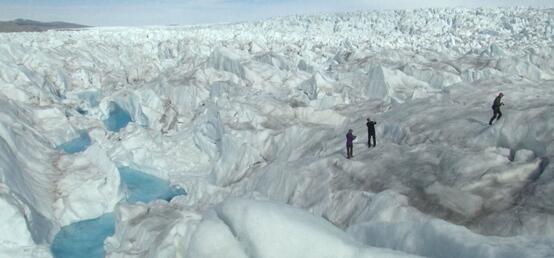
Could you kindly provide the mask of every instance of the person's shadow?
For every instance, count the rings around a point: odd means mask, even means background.
[[[490,125],[486,122],[481,121],[474,118],[469,118],[466,120],[472,123],[476,123],[482,126],[485,126],[476,134],[479,135],[480,135],[490,128]]]
[[[474,123],[476,123],[484,126],[488,126],[489,124],[486,122],[481,121],[474,118],[467,118],[467,121]]]

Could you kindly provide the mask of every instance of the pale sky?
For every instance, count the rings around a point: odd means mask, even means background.
[[[21,18],[43,21],[64,21],[96,26],[160,25],[177,24],[192,24],[243,21],[295,14],[365,10],[404,9],[435,7],[474,7],[517,6],[554,7],[554,0],[318,0],[191,0],[49,0],[0,0],[0,20],[9,20]]]

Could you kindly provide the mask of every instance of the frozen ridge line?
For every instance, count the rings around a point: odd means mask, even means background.
[[[104,242],[108,257],[269,257],[408,257],[412,255],[430,257],[552,257],[554,226],[554,171],[550,163],[554,158],[552,23],[551,9],[512,8],[504,9],[432,9],[286,17],[248,23],[177,27],[131,28],[94,28],[81,31],[0,34],[0,221],[8,234],[0,235],[0,257],[51,257],[49,246],[61,227],[113,212],[116,221],[115,234]],[[129,167],[170,181],[186,190],[188,195],[166,201],[132,204],[124,203],[117,167]],[[505,95],[502,119],[489,128],[490,102],[501,90]],[[377,121],[377,148],[366,150],[365,120],[368,116]],[[344,158],[344,135],[351,127],[358,136],[352,161]],[[84,150],[74,145],[83,142],[92,145]],[[69,154],[59,150],[69,146],[77,153]]]

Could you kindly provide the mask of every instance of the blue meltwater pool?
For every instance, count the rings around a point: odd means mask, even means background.
[[[112,213],[108,213],[96,218],[77,222],[63,227],[56,235],[51,247],[51,250],[55,258],[101,258],[105,256],[104,244],[104,240],[115,233],[115,218]],[[127,167],[120,167],[119,169],[122,183],[125,190],[126,196],[124,202],[131,203],[141,202],[146,203],[155,200],[162,199],[168,201],[177,196],[186,194],[185,190],[179,187],[173,186],[167,181],[134,169]]]

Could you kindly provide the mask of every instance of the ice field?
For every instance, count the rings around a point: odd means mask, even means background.
[[[505,9],[425,9],[409,11],[375,11],[276,18],[257,22],[190,26],[93,28],[83,30],[0,34],[0,233],[0,253],[0,257],[111,257],[263,258],[462,257],[554,257],[554,68],[554,11],[549,9],[513,8]],[[499,92],[504,93],[501,119],[489,126],[492,102]],[[368,149],[366,118],[376,120],[377,147]],[[346,159],[345,136],[349,128],[356,136],[353,159]]]

